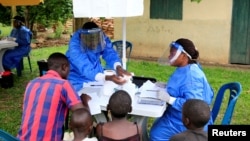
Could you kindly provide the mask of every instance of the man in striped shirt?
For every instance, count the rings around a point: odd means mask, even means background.
[[[22,121],[20,129],[18,133],[17,138],[23,141],[61,141],[63,133],[63,127],[66,115],[69,109],[73,111],[79,108],[88,108],[87,101],[90,98],[86,96],[84,101],[81,100],[77,93],[67,79],[69,71],[69,63],[67,58],[64,54],[60,53],[54,53],[49,56],[48,61],[48,67],[49,69],[46,74],[31,81],[29,83],[26,88],[24,96],[23,105],[23,110]]]

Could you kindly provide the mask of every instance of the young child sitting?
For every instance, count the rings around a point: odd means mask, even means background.
[[[72,114],[70,120],[69,127],[73,132],[72,134],[72,132],[68,134],[66,133],[64,136],[64,141],[97,141],[97,138],[95,137],[90,138],[88,137],[92,131],[93,127],[93,122],[92,117],[88,109],[84,108],[82,108],[75,110]]]
[[[199,99],[188,99],[184,104],[182,110],[182,119],[183,123],[187,129],[187,130],[181,133],[175,135],[170,138],[170,141],[207,141],[208,139],[207,131],[206,133],[203,129],[205,125],[206,125],[210,118],[210,108],[208,104],[204,101]]]
[[[106,123],[99,123],[96,128],[97,134],[99,141],[111,141],[115,140],[120,141],[118,140],[125,141],[141,141],[142,139],[141,131],[141,127],[136,124],[138,123],[134,123],[127,120],[127,117],[128,113],[132,111],[132,101],[130,96],[126,91],[122,90],[119,90],[114,93],[110,96],[109,102],[107,106],[107,111],[111,113],[111,121]]]

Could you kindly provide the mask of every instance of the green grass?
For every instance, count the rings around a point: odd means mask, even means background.
[[[11,26],[3,26],[0,22],[0,31],[1,29],[0,40],[1,38],[1,37],[5,37],[9,35],[12,28]]]
[[[31,52],[32,73],[30,72],[28,62],[26,58],[24,58],[24,69],[22,77],[18,77],[14,74],[14,87],[9,89],[4,89],[0,88],[0,128],[14,135],[16,135],[21,122],[22,104],[23,96],[26,85],[28,82],[38,76],[39,76],[39,71],[37,63],[38,60],[45,59],[53,52],[60,52],[65,53],[67,46],[54,47],[50,47],[34,49]],[[203,69],[206,74],[208,80],[211,84],[215,92],[217,92],[221,85],[228,82],[235,81],[239,81],[242,85],[243,90],[240,96],[236,105],[232,121],[232,124],[250,124],[250,117],[249,119],[250,112],[249,108],[250,102],[250,98],[249,94],[250,90],[249,87],[248,78],[250,78],[250,71],[247,69],[241,69],[217,66],[209,66],[203,65]],[[175,68],[168,66],[161,66],[155,62],[151,62],[136,60],[131,59],[127,66],[128,70],[135,73],[135,75],[149,77],[155,77],[158,81],[167,82],[168,78]],[[150,128],[154,119],[150,117],[148,126]],[[220,123],[221,115],[223,114],[219,114],[218,121],[216,121],[217,124]],[[226,103],[224,101],[222,109],[226,108],[225,107]],[[16,74],[16,69],[12,71]]]

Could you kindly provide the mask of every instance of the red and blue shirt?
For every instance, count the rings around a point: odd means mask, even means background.
[[[62,133],[62,129],[65,119],[67,113],[69,109],[72,106],[81,102],[81,100],[77,93],[69,82],[68,80],[62,79],[58,73],[50,69],[46,74],[41,77],[37,78],[33,80],[27,85],[26,90],[24,96],[22,121],[20,129],[17,136],[20,140],[27,141],[41,141],[39,140],[48,141],[61,141]]]

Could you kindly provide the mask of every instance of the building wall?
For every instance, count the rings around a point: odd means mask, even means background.
[[[144,0],[144,12],[143,16],[131,17],[126,17],[126,40],[133,42],[133,50],[131,56],[134,57],[139,57],[156,59],[161,56],[166,49],[168,52],[169,43],[179,38],[187,38],[192,40],[196,46],[200,53],[200,60],[203,61],[215,63],[225,64],[229,63],[230,45],[231,16],[232,10],[232,0],[203,0],[199,3],[193,2],[190,0],[183,0],[183,20],[173,20],[153,19],[149,19],[149,10],[150,0]],[[114,39],[122,39],[122,18],[114,18]]]

